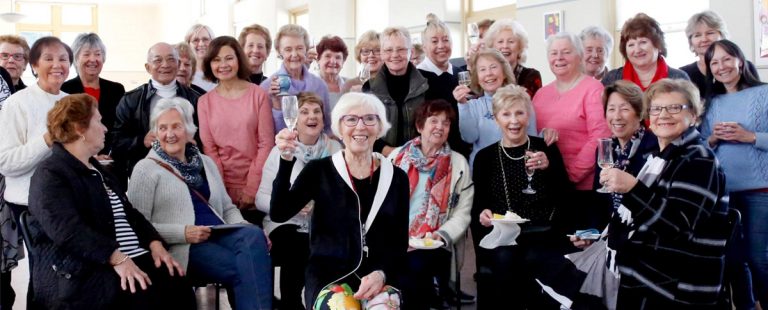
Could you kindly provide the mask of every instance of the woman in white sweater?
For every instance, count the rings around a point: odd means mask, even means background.
[[[272,289],[271,264],[265,235],[261,229],[245,221],[228,196],[221,177],[213,160],[202,154],[192,142],[196,128],[192,121],[193,107],[186,99],[176,97],[159,100],[150,117],[150,126],[157,138],[146,158],[138,162],[133,171],[128,189],[129,200],[153,225],[168,244],[172,256],[186,269],[189,276],[197,280],[222,283],[226,286],[237,309],[271,309]]]

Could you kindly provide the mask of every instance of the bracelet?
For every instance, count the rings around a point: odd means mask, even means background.
[[[123,263],[128,259],[131,258],[127,255],[124,255],[124,256],[121,260],[114,264],[111,265],[113,266],[117,266]]]

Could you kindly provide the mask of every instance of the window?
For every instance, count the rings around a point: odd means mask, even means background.
[[[670,67],[677,68],[696,61],[697,57],[690,51],[687,38],[685,34],[685,29],[688,19],[694,14],[709,9],[709,0],[677,0],[673,1],[665,0],[647,0],[643,1],[627,0],[617,0],[616,5],[617,12],[616,27],[614,34],[616,45],[615,52],[617,63],[617,68],[624,61],[618,51],[618,47],[621,30],[624,22],[638,13],[643,12],[655,19],[660,25],[665,35],[665,41],[667,48],[667,53],[666,62]]]
[[[517,0],[471,0],[471,11],[475,12],[492,9],[497,8],[504,6],[515,5]]]
[[[304,6],[290,10],[290,23],[298,25],[308,30],[309,28],[309,11],[308,6]]]

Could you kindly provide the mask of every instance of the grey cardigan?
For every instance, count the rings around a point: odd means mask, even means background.
[[[146,158],[137,163],[132,173],[127,192],[129,200],[137,210],[141,212],[153,225],[169,246],[169,252],[186,270],[189,256],[189,244],[185,237],[185,226],[195,224],[194,208],[188,186],[182,181],[168,171],[162,168],[150,158],[154,158],[163,161],[154,150],[150,150]],[[225,189],[222,178],[214,162],[208,156],[201,154],[207,179],[211,193],[209,202],[214,212],[227,223],[240,223],[245,221],[239,211],[232,202]]]

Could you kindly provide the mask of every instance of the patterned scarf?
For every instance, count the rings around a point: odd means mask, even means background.
[[[202,173],[203,165],[199,149],[193,143],[186,143],[185,153],[187,162],[183,162],[169,155],[162,149],[158,140],[155,140],[152,145],[152,149],[157,153],[160,158],[168,163],[180,172],[181,175],[189,186],[196,188],[200,187],[203,183]]]
[[[294,153],[297,159],[305,163],[309,162],[311,160],[327,157],[331,155],[330,151],[327,146],[328,136],[322,132],[317,141],[314,145],[306,145],[300,142],[297,143],[297,151]]]
[[[622,147],[617,137],[613,137],[613,143],[615,147],[613,151],[613,155],[616,163],[616,168],[626,171],[626,169],[630,163],[630,159],[634,154],[639,146],[642,139],[645,133],[645,127],[642,123],[626,144]],[[617,210],[621,206],[623,195],[619,193],[614,192],[610,194],[612,197],[614,210]]]
[[[428,232],[436,231],[446,219],[450,194],[451,172],[451,150],[447,143],[433,156],[425,157],[420,148],[422,144],[419,136],[404,144],[399,154],[395,157],[393,164],[407,172],[410,186],[410,192],[412,196],[419,181],[420,173],[425,173],[429,175],[426,181],[424,191],[428,197],[421,206],[411,206],[419,209],[413,221],[409,225],[409,236],[420,238]]]

